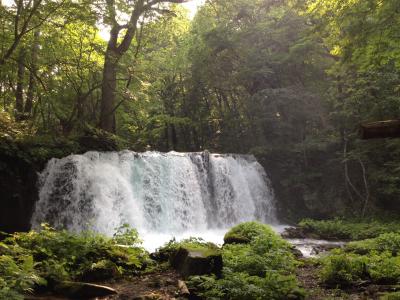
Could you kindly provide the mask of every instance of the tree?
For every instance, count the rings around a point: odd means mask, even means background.
[[[128,50],[135,36],[138,26],[140,18],[150,11],[160,11],[159,4],[166,3],[183,3],[188,0],[139,0],[135,1],[131,10],[129,20],[123,25],[119,25],[117,17],[117,3],[113,0],[106,0],[107,20],[111,27],[110,34],[110,38],[107,45],[104,62],[102,88],[101,108],[100,117],[100,128],[110,132],[115,132],[116,128],[115,119],[115,112],[119,105],[116,104],[117,74],[117,69],[118,63],[123,56]],[[120,34],[123,29],[126,31],[120,37]],[[122,41],[118,41],[119,37]]]

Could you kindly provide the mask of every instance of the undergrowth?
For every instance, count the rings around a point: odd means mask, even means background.
[[[342,219],[324,220],[319,220],[305,219],[300,222],[299,226],[306,234],[311,235],[316,238],[327,239],[360,240],[374,238],[384,233],[393,232],[400,232],[400,221],[385,222],[377,220],[346,220]]]
[[[213,276],[192,276],[188,282],[189,287],[197,292],[195,293],[204,299],[246,299],[250,300],[267,299],[303,299],[304,295],[303,290],[299,289],[297,281],[293,274],[297,264],[291,252],[291,246],[285,241],[273,232],[269,226],[254,222],[250,222],[241,224],[231,229],[225,236],[225,240],[232,236],[241,237],[241,243],[231,244],[226,244],[222,249],[223,262],[224,266],[223,271],[222,278],[218,279]],[[249,241],[244,244],[244,240]]]
[[[127,226],[120,227],[112,239],[93,232],[73,233],[65,231],[57,231],[44,224],[41,232],[33,231],[26,233],[17,233],[7,236],[0,244],[0,299],[22,299],[23,294],[31,292],[35,285],[51,287],[57,282],[69,280],[76,280],[95,281],[118,277],[123,275],[127,276],[135,274],[145,266],[148,260],[148,255],[141,247],[137,232]]]
[[[381,284],[398,284],[400,281],[400,256],[398,256],[400,249],[400,234],[396,233],[387,233],[374,238],[361,241],[351,242],[342,249],[333,250],[327,257],[321,259],[322,265],[321,278],[324,283],[328,285],[343,288],[349,287],[362,282]]]

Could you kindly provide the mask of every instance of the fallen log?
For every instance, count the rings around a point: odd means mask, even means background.
[[[361,124],[360,129],[360,135],[361,139],[366,139],[389,138],[395,138],[400,137],[400,120],[387,120],[385,121],[381,121]]]

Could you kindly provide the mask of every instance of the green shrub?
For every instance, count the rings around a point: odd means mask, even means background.
[[[243,272],[226,272],[223,279],[218,280],[210,276],[194,276],[190,278],[189,286],[195,286],[196,294],[202,298],[207,300],[220,299],[240,300],[244,299],[249,300],[280,299],[304,299],[304,292],[300,289],[298,287],[294,276],[284,276],[274,273],[268,273],[265,277],[253,276]]]
[[[8,255],[0,255],[0,299],[22,299],[21,293],[31,292],[34,285],[41,282],[40,278],[35,272],[34,267],[33,256],[21,256],[17,258],[14,258]]]
[[[395,257],[400,251],[400,233],[386,233],[374,238],[361,241],[353,242],[349,243],[346,247],[346,251],[350,252],[354,252],[360,254],[366,254],[372,251],[383,252],[387,251],[392,253]]]
[[[373,254],[369,257],[367,267],[369,276],[373,282],[380,284],[394,284],[398,282],[400,278],[400,257],[395,257],[389,252],[384,252],[380,254]]]
[[[18,298],[22,293],[29,292],[35,284],[45,285],[65,280],[79,280],[83,278],[93,280],[102,280],[124,274],[125,275],[136,274],[146,263],[148,259],[147,253],[139,246],[140,242],[136,231],[126,226],[121,227],[112,239],[93,232],[73,233],[65,231],[57,231],[45,225],[40,232],[33,231],[26,233],[16,233],[7,237],[0,244],[0,299],[11,299]]]
[[[363,256],[359,256],[354,254],[343,253],[343,252],[339,250],[333,252],[333,254],[327,257],[322,260],[323,266],[321,273],[321,279],[327,284],[331,286],[347,287],[367,276],[366,270],[367,258]]]
[[[393,257],[390,253],[386,252],[379,254],[371,255],[367,256],[350,253],[339,252],[329,256],[323,260],[323,267],[321,271],[321,278],[323,282],[330,286],[343,288],[351,286],[357,282],[366,280],[378,284],[394,284],[398,282],[400,278],[400,271],[399,267],[400,259],[397,257]]]
[[[225,235],[225,239],[234,236],[247,241],[246,243],[225,244],[222,250],[224,267],[223,270],[223,275],[221,279],[209,276],[197,276],[191,277],[188,283],[189,287],[195,290],[198,295],[205,299],[246,299],[250,300],[257,299],[304,299],[304,293],[299,289],[295,276],[291,275],[294,271],[296,265],[296,261],[291,252],[291,246],[273,231],[269,226],[255,222],[250,222],[241,224],[233,228]]]
[[[376,238],[350,243],[343,249],[333,251],[332,254],[321,260],[323,265],[321,275],[321,279],[326,283],[333,286],[346,287],[360,280],[367,280],[379,284],[394,284],[399,282],[400,278],[400,257],[398,255],[400,247],[400,234],[394,233],[385,233]]]

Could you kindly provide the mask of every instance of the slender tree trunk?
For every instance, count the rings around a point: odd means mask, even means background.
[[[34,33],[34,39],[31,51],[31,66],[27,96],[24,111],[26,115],[30,116],[32,112],[33,102],[34,97],[36,89],[36,85],[35,74],[37,71],[37,63],[39,47],[39,39],[40,33],[37,29]]]
[[[362,171],[364,184],[365,190],[365,198],[362,210],[362,218],[364,218],[369,203],[370,195],[369,187],[366,170],[365,165],[362,161],[361,159],[357,160],[359,161]]]
[[[25,66],[25,52],[24,48],[21,48],[18,58],[17,65],[18,70],[17,71],[17,86],[15,96],[16,101],[15,105],[16,113],[16,118],[20,120],[21,114],[22,116],[24,106],[23,91],[24,86]]]
[[[160,3],[168,2],[171,3],[182,3],[187,1],[185,0],[154,0],[150,1],[140,0],[134,1],[135,3],[129,21],[123,25],[118,24],[115,1],[113,0],[106,0],[108,15],[111,20],[112,27],[110,33],[110,39],[107,47],[103,72],[101,108],[100,119],[100,128],[107,131],[115,133],[116,126],[115,121],[115,112],[119,105],[116,105],[117,71],[118,62],[123,55],[127,52],[136,33],[138,25],[138,22],[141,16],[152,9],[152,7]],[[121,37],[121,41],[118,45],[118,40],[119,34],[122,29],[126,29],[125,34]]]

